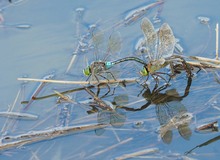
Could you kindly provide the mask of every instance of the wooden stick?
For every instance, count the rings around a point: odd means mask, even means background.
[[[207,58],[203,57],[195,56],[190,56],[189,58],[193,59],[194,60],[205,62],[208,62],[216,64],[220,64],[220,60]]]
[[[159,149],[157,148],[149,148],[151,149],[146,149],[131,153],[122,155],[122,156],[114,158],[117,160],[123,160],[127,159],[132,158],[143,155],[148,154],[159,152]]]
[[[119,146],[123,144],[127,143],[132,140],[134,139],[132,138],[128,138],[128,139],[121,141],[121,142],[108,147],[109,148],[106,148],[97,152],[93,154],[88,157],[87,158],[87,159],[101,154],[106,152]]]
[[[219,27],[218,26],[218,22],[216,25],[216,60],[220,59],[218,57],[218,37],[219,39],[218,35]]]
[[[200,62],[186,61],[186,63],[194,67],[197,67],[205,69],[209,68],[212,69],[220,69],[220,65],[216,65],[212,63],[204,62]]]
[[[90,125],[75,126],[63,127],[59,127],[51,129],[39,131],[31,131],[30,133],[18,135],[16,136],[10,136],[2,137],[1,140],[4,141],[8,141],[8,142],[0,144],[0,151],[20,146],[22,146],[26,144],[30,144],[41,141],[46,140],[54,139],[55,138],[67,135],[72,134],[89,131],[101,128],[104,128],[108,126],[109,125],[101,124],[88,124]]]
[[[100,108],[103,108],[101,109],[105,110],[114,111],[112,110],[114,109],[109,106],[97,96],[89,89],[85,87],[85,89],[94,99],[98,104]]]
[[[72,81],[56,80],[48,80],[42,79],[26,78],[17,78],[17,80],[22,81],[26,81],[41,82],[53,83],[64,84],[76,84],[87,85],[91,82],[87,81]],[[137,81],[137,77],[132,78],[121,79],[115,80],[114,79],[108,80],[100,80],[99,83],[106,83],[110,84],[115,83],[121,83],[125,82],[130,83],[135,82]]]

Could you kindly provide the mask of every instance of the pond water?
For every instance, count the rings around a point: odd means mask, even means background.
[[[25,134],[31,131],[49,130],[58,127],[87,125],[96,124],[98,115],[107,115],[114,121],[108,113],[101,113],[87,114],[91,107],[87,104],[78,104],[90,101],[93,97],[84,90],[68,94],[75,103],[57,103],[57,96],[33,101],[25,111],[24,107],[28,104],[21,104],[21,102],[30,100],[31,96],[40,84],[39,82],[17,81],[19,77],[39,78],[52,74],[54,80],[83,81],[88,79],[83,74],[83,69],[90,63],[95,60],[94,50],[90,50],[91,32],[93,26],[103,31],[106,39],[100,39],[106,44],[113,31],[119,32],[121,36],[121,45],[120,54],[107,57],[111,60],[128,56],[138,56],[135,49],[138,39],[144,36],[140,26],[142,17],[148,17],[157,29],[164,23],[168,23],[171,27],[175,36],[179,40],[178,44],[182,47],[184,56],[201,56],[209,58],[215,58],[215,31],[216,23],[220,22],[219,11],[220,1],[216,0],[211,1],[203,0],[188,0],[182,1],[172,0],[158,1],[150,0],[144,1],[140,0],[121,2],[115,0],[107,1],[92,0],[59,1],[27,0],[14,1],[10,3],[6,0],[0,0],[0,37],[1,61],[0,96],[1,112],[9,111],[10,106],[14,106],[13,111],[29,113],[38,116],[38,119],[30,120],[8,118],[4,116],[0,117],[1,136],[4,144],[8,140],[3,137]],[[159,92],[152,91],[155,85],[153,78],[148,78],[149,90],[136,83],[116,86],[113,94],[114,87],[110,85],[110,93],[102,99],[106,103],[113,102],[122,107],[119,112],[121,117],[116,117],[121,121],[125,117],[124,125],[110,125],[103,129],[85,131],[51,139],[38,140],[34,143],[21,144],[1,150],[0,159],[60,159],[64,160],[77,159],[116,159],[127,154],[149,149],[151,153],[140,155],[129,159],[217,159],[220,155],[219,151],[220,141],[215,141],[205,146],[201,146],[187,155],[183,154],[196,146],[220,135],[218,132],[201,133],[195,132],[195,128],[202,124],[219,121],[220,106],[219,93],[220,86],[215,79],[214,72],[218,74],[218,70],[203,71],[194,74],[191,82],[183,72],[170,81],[170,85]],[[121,78],[131,78],[139,76],[138,70],[141,66],[134,62],[126,62],[111,69],[117,71]],[[61,92],[81,87],[83,85],[63,84],[53,84],[45,84],[37,97],[54,94],[54,90]],[[183,124],[183,129],[178,125],[160,127],[164,123],[169,123],[171,118],[179,118],[180,112],[186,114],[190,120]],[[131,21],[125,21],[129,16],[140,8],[149,6],[143,15]],[[160,130],[167,127],[168,131],[162,139],[160,136]],[[108,91],[107,86],[100,90],[99,98]],[[69,68],[69,64],[73,55],[77,55],[74,64]],[[210,18],[206,24],[200,22],[199,17]],[[108,51],[101,50],[101,55]],[[92,89],[95,93],[97,88]],[[161,98],[165,100],[160,103]],[[134,109],[126,109],[125,107]]]

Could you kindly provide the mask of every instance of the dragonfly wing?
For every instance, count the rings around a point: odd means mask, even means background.
[[[173,32],[169,25],[166,23],[165,23],[160,27],[158,35],[159,37],[158,55],[158,57],[156,58],[160,59],[161,57],[166,58],[172,56],[173,54],[176,42],[175,38],[173,34]]]
[[[158,52],[156,50],[158,38],[157,39],[157,34],[155,30],[153,25],[148,18],[144,17],[146,18],[143,18],[141,24],[141,28],[143,32],[145,38],[147,51],[148,55],[150,60],[154,60],[156,59],[156,55],[154,55]]]
[[[122,45],[122,40],[120,32],[114,32],[109,36],[108,45],[108,49],[107,54],[117,54],[115,53],[120,52]]]
[[[96,30],[98,31],[94,31],[92,34],[92,44],[94,48],[95,61],[96,60],[100,59],[102,58],[98,56],[101,55],[101,51],[102,53],[105,47],[104,46],[104,42],[103,44],[104,40],[104,32],[101,30]]]
[[[161,139],[162,139],[164,143],[169,144],[170,144],[172,140],[173,134],[172,130],[167,130],[164,134],[163,132],[163,136],[161,133]]]
[[[128,104],[129,98],[127,94],[120,94],[122,95],[115,96],[113,102],[118,106],[123,106]]]
[[[179,125],[178,128],[179,133],[184,139],[189,140],[192,134],[192,132],[189,126],[189,124],[185,123],[186,124]]]
[[[109,124],[110,122],[110,114],[112,114],[108,111],[103,111],[105,110],[98,112],[97,117],[97,122],[100,124]],[[100,136],[101,135],[105,132],[105,129],[103,128],[99,128],[101,129],[96,129],[95,131],[96,135]]]
[[[166,106],[164,102],[164,105],[162,102],[161,104],[157,104],[156,107],[156,113],[158,120],[161,126],[162,125],[166,125],[168,122],[169,124],[169,122],[172,117],[170,117],[169,110]]]
[[[115,111],[116,112],[112,112],[110,118],[110,123],[113,127],[118,128],[123,126],[125,122],[126,118],[126,112],[124,110],[120,109],[117,108]]]

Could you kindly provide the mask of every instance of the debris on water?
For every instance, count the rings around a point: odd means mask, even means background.
[[[138,129],[145,127],[144,126],[144,121],[137,121],[133,123],[133,128]]]
[[[147,148],[149,149],[145,149],[135,152],[122,155],[119,157],[114,158],[117,160],[123,160],[132,158],[144,155],[152,154],[160,152],[159,151],[159,149],[157,148]]]
[[[0,27],[3,28],[10,28],[23,29],[30,29],[31,27],[31,25],[29,24],[4,24],[4,25],[0,25]],[[0,18],[0,24],[1,24],[1,16]]]
[[[219,122],[216,121],[206,124],[201,125],[196,128],[195,131],[199,133],[207,133],[214,132],[218,132],[218,123]]]
[[[83,13],[81,12],[85,11],[85,8],[78,8],[77,7],[76,12],[80,13],[79,12]]]
[[[147,10],[153,7],[155,7],[155,6],[160,4],[164,2],[161,1],[159,1],[154,3],[138,8],[133,10],[129,12],[125,18],[124,19],[124,23],[125,25],[129,25],[133,23],[143,16],[145,13],[146,15]]]
[[[71,119],[71,112],[72,108],[71,104],[65,103],[66,104],[62,104],[59,109],[60,110],[58,116],[57,122],[57,126],[63,126],[61,127],[68,126]]]
[[[183,49],[181,45],[178,43],[176,43],[175,46],[175,51],[178,53],[183,53]]]
[[[34,101],[36,97],[47,83],[45,82],[41,82],[36,89],[30,98],[28,103],[25,107],[24,110],[27,110],[33,102]],[[54,74],[50,74],[43,77],[44,80],[48,80],[53,79],[55,75]]]
[[[200,23],[204,24],[208,24],[210,20],[210,18],[201,16],[199,16],[198,19],[200,22]]]
[[[91,131],[99,128],[103,128],[107,127],[107,125],[101,124],[87,124],[89,125],[72,126],[60,127],[56,127],[51,129],[35,131],[31,131],[27,133],[14,136],[8,136],[2,137],[0,141],[4,143],[0,143],[0,148],[1,152],[3,150],[10,149],[16,147],[34,143],[42,141],[56,138],[72,134]]]
[[[36,115],[31,114],[27,113],[12,112],[0,112],[0,116],[2,117],[6,117],[16,119],[32,120],[37,120],[38,118],[38,116]]]

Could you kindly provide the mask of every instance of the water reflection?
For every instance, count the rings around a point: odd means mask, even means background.
[[[115,128],[118,128],[123,126],[125,122],[126,118],[126,112],[122,109],[117,107],[119,106],[123,106],[127,104],[128,102],[128,95],[123,94],[121,95],[115,96],[112,102],[103,100],[104,103],[112,108],[112,110],[100,110],[99,107],[101,107],[97,104],[90,105],[92,108],[93,109],[87,112],[90,113],[98,112],[97,117],[97,122],[100,124],[110,125]],[[104,133],[105,129],[104,128],[100,128],[95,130],[96,135],[101,135]]]
[[[171,89],[167,90],[163,93],[161,92],[167,89],[168,85],[165,85],[157,89],[153,89],[152,91],[147,87],[142,95],[147,101],[147,103],[141,107],[139,108],[135,108],[121,107],[124,109],[128,111],[139,111],[145,109],[151,105],[152,104],[156,105],[155,108],[157,118],[160,124],[159,134],[164,143],[168,143],[167,144],[171,143],[173,134],[172,131],[173,129],[177,129],[179,133],[184,139],[189,140],[190,137],[192,133],[191,129],[189,127],[192,118],[192,114],[187,112],[187,111],[186,107],[180,102],[187,96],[188,96],[190,88],[192,82],[192,78],[188,76],[188,79],[186,87],[183,95],[179,94],[176,89]]]

